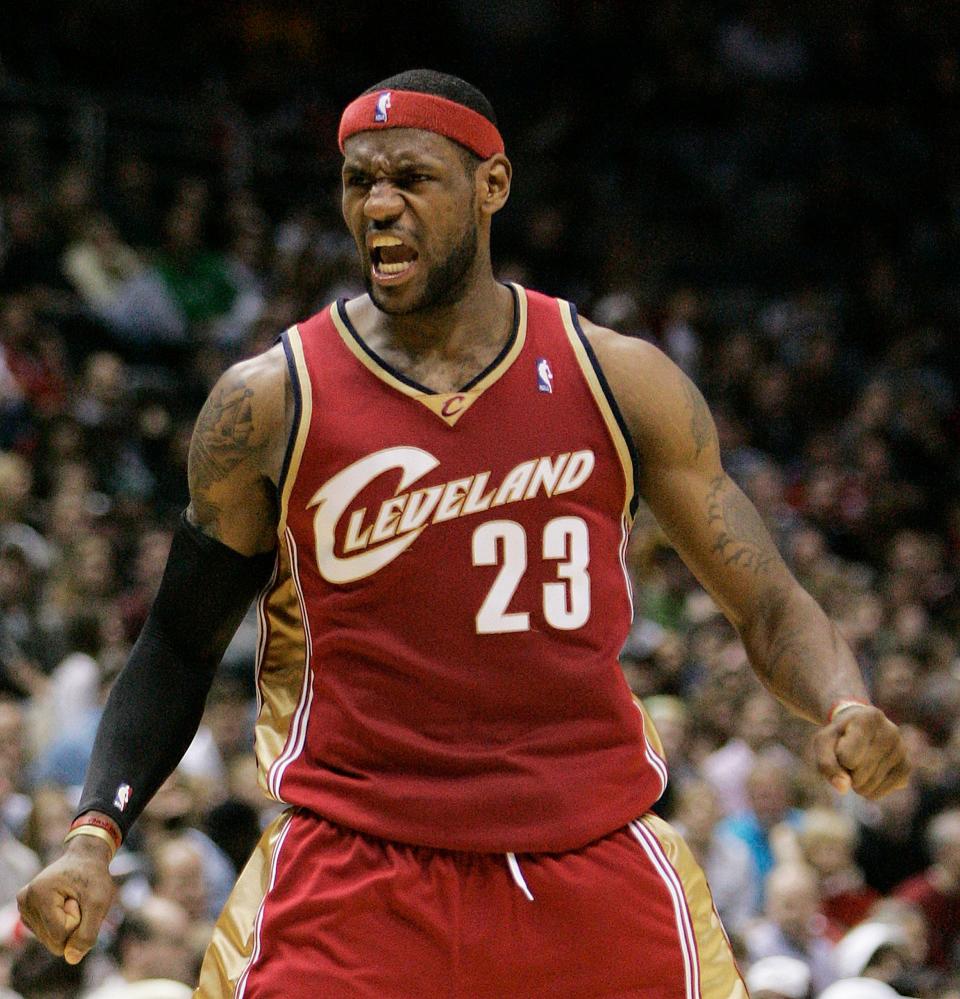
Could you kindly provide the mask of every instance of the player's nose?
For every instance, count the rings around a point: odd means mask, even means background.
[[[404,202],[396,188],[386,180],[376,181],[371,187],[364,202],[364,214],[370,219],[377,222],[390,221],[400,216],[404,209]]]

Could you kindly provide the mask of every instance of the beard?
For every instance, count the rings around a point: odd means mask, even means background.
[[[429,271],[422,291],[416,300],[400,308],[384,300],[383,291],[375,285],[368,270],[364,270],[364,280],[367,292],[377,308],[390,315],[403,315],[455,304],[462,296],[477,254],[478,242],[478,225],[471,221],[466,226],[456,243],[443,261]]]

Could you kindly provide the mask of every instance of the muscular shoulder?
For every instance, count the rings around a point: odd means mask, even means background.
[[[634,439],[634,443],[646,463],[695,460],[718,452],[715,427],[706,402],[696,385],[660,349],[648,342],[619,334],[581,318],[581,325]]]
[[[189,450],[188,475],[191,500],[190,517],[206,532],[247,554],[272,544],[272,528],[275,521],[275,490],[293,418],[292,390],[283,349],[278,345],[260,355],[233,365],[216,382],[198,416]]]

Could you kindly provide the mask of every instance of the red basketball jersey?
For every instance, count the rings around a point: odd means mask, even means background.
[[[282,481],[279,556],[274,580],[260,601],[257,750],[263,785],[275,798],[379,837],[433,847],[486,852],[550,852],[576,848],[642,815],[662,792],[667,777],[658,741],[623,679],[617,660],[633,614],[623,555],[635,501],[634,461],[619,414],[570,304],[513,286],[516,319],[510,340],[491,366],[458,392],[434,393],[410,381],[371,352],[355,332],[342,300],[283,335],[298,413]]]

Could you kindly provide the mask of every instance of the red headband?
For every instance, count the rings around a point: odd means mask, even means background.
[[[402,90],[383,90],[363,95],[348,105],[342,116],[339,129],[339,149],[343,152],[345,140],[358,132],[391,128],[411,128],[427,130],[444,136],[462,145],[483,159],[504,151],[504,143],[496,126],[482,115],[457,102],[433,95]]]

